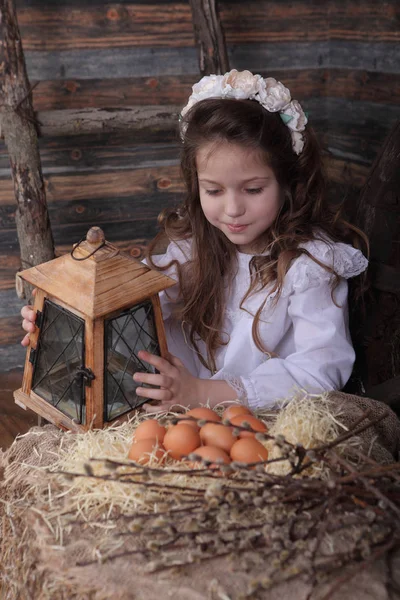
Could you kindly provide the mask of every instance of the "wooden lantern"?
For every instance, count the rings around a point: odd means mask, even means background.
[[[105,241],[103,230],[94,226],[88,233],[85,240],[76,244],[71,253],[19,273],[20,277],[37,287],[34,308],[37,313],[36,330],[31,336],[27,353],[22,388],[14,392],[15,403],[24,408],[28,407],[60,428],[78,431],[104,427],[118,420],[124,420],[146,400],[137,396],[135,390],[138,385],[131,376],[137,371],[154,372],[153,367],[141,361],[136,353],[142,349],[164,356],[168,353],[158,293],[175,284],[173,280],[129,256],[123,254],[113,245]]]

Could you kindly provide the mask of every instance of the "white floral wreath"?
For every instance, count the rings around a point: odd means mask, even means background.
[[[279,112],[281,118],[291,131],[293,151],[298,155],[302,152],[304,145],[303,132],[308,121],[307,117],[298,101],[291,99],[290,91],[280,82],[271,77],[263,79],[259,74],[253,75],[248,69],[240,72],[234,69],[224,75],[215,75],[205,76],[192,87],[193,92],[187,104],[181,111],[181,135],[183,139],[188,125],[183,119],[188,110],[199,101],[208,98],[255,99],[269,112]]]

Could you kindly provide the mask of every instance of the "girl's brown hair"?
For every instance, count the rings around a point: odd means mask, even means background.
[[[280,297],[285,276],[293,260],[303,253],[333,274],[333,291],[339,281],[339,276],[334,270],[320,262],[299,245],[322,236],[333,241],[347,241],[359,248],[362,242],[368,245],[366,238],[358,229],[343,219],[340,208],[327,202],[321,154],[314,132],[308,124],[303,134],[305,145],[300,155],[294,154],[290,131],[277,113],[270,113],[254,100],[218,99],[205,99],[193,106],[185,117],[187,128],[184,138],[181,160],[181,169],[186,188],[186,195],[182,205],[177,209],[170,209],[161,214],[159,219],[163,230],[148,247],[148,262],[161,271],[176,265],[180,287],[180,301],[176,308],[176,316],[187,329],[188,337],[194,349],[198,351],[198,340],[203,340],[207,349],[207,360],[198,355],[204,366],[215,372],[215,350],[227,343],[222,330],[225,305],[226,283],[233,279],[237,265],[236,246],[219,230],[207,221],[201,209],[196,164],[197,151],[205,144],[227,142],[260,151],[266,162],[272,169],[281,189],[283,200],[281,209],[274,223],[257,241],[257,255],[252,257],[250,264],[251,284],[240,305],[254,292],[268,287],[268,294],[276,292],[275,301]],[[192,239],[192,255],[190,260],[182,265],[174,261],[163,267],[157,267],[150,258],[161,237],[166,234],[169,240]],[[257,327],[266,298],[253,318],[253,338],[260,351],[267,351],[260,339]]]

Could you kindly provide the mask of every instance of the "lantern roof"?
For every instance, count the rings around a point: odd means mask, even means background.
[[[130,307],[174,285],[176,281],[126,254],[121,252],[113,245],[105,240],[103,231],[97,227],[93,227],[88,232],[85,240],[76,244],[71,252],[60,257],[18,273],[22,278],[53,297],[93,319],[107,315],[115,311]]]

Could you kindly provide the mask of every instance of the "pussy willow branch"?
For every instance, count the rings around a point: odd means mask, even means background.
[[[138,480],[126,480],[104,475],[98,475],[86,473],[76,473],[65,471],[53,471],[54,474],[63,475],[72,478],[85,478],[101,480],[116,483],[116,482],[129,485],[137,485],[140,487],[145,487],[164,490],[167,489],[178,491],[187,495],[191,495],[195,496],[204,494],[204,489],[187,487],[168,484],[159,484],[148,481]]]
[[[342,466],[348,471],[356,476],[356,477],[365,487],[370,492],[383,502],[388,504],[390,507],[396,514],[400,521],[400,510],[391,500],[372,484],[369,481],[364,475],[358,474],[358,478],[357,475],[357,471],[344,459],[335,454],[334,453],[333,458],[334,462],[338,463]]]
[[[161,516],[168,516],[172,517],[176,514],[188,513],[193,512],[195,513],[197,509],[203,509],[203,504],[199,503],[193,503],[191,504],[187,504],[184,508],[172,509],[164,511],[159,511],[156,513],[144,513],[122,514],[115,516],[111,516],[107,515],[106,520],[111,522],[125,520],[129,521],[138,519],[143,520],[147,520],[157,518]],[[70,522],[75,525],[104,524],[104,520],[89,520],[91,519],[84,520],[74,520]],[[65,514],[74,514],[74,511],[68,511],[68,513],[62,513]]]
[[[106,468],[114,469],[118,467],[135,468],[134,475],[150,473],[155,476],[159,475],[160,477],[170,474],[177,474],[182,475],[183,472],[187,476],[199,476],[199,475],[220,480],[218,475],[210,473],[210,469],[206,467],[202,469],[198,468],[185,470],[169,468],[164,469],[144,466],[141,464],[130,461],[125,461],[125,462],[107,458],[90,458],[88,462],[103,463]],[[250,467],[258,467],[276,463],[283,462],[288,460],[287,456],[283,456],[272,459],[247,464],[242,467],[243,471],[247,473]],[[261,475],[269,477],[273,479],[276,475],[262,471]],[[221,467],[225,467],[228,475],[232,469],[229,469],[229,464],[221,464]],[[260,471],[253,472],[255,478]],[[241,480],[235,477],[235,481],[239,481]],[[136,471],[141,468],[140,472]],[[199,463],[204,462],[199,460]],[[239,466],[237,470],[240,470]]]
[[[242,526],[228,527],[224,528],[221,532],[216,531],[215,527],[206,529],[202,529],[187,531],[178,532],[175,528],[174,532],[177,532],[178,537],[187,537],[194,539],[199,536],[210,534],[218,535],[219,533],[223,536],[224,534],[233,533],[239,533],[243,531],[248,531],[252,529],[259,529],[261,525],[258,521],[258,523]],[[143,531],[132,532],[124,532],[115,534],[116,537],[119,537],[140,535]],[[165,533],[165,529],[161,526],[153,527],[147,531],[150,531],[156,534],[161,533]],[[170,523],[168,527],[174,528]]]

